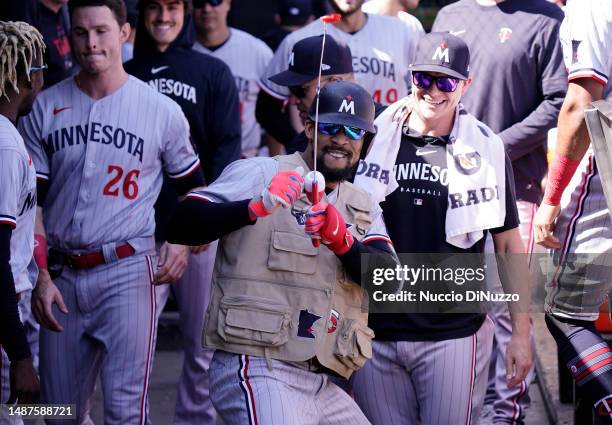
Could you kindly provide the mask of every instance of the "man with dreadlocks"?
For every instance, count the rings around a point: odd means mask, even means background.
[[[17,118],[29,112],[36,96],[43,86],[42,61],[45,46],[40,33],[33,27],[23,22],[0,22],[0,188],[0,285],[0,344],[1,348],[0,403],[31,403],[37,401],[39,389],[38,378],[32,362],[32,357],[18,307],[18,300],[21,294],[33,289],[28,274],[28,265],[32,259],[34,244],[34,229],[36,206],[36,177],[34,167],[26,149],[22,138],[15,127]]]

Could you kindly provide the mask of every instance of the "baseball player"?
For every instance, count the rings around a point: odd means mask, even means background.
[[[556,268],[546,287],[546,322],[558,345],[562,358],[572,374],[583,398],[592,402],[603,423],[612,420],[612,353],[593,325],[599,314],[599,309],[610,289],[610,275],[607,269],[612,248],[612,228],[595,159],[590,144],[583,113],[584,108],[596,100],[610,98],[612,87],[609,77],[612,73],[612,4],[605,0],[569,1],[566,7],[566,16],[560,29],[565,63],[569,73],[569,88],[559,116],[557,142],[543,201],[535,217],[535,241],[552,250]],[[576,254],[589,255],[588,259],[574,258]]]
[[[262,130],[255,117],[255,107],[257,96],[259,91],[258,80],[264,76],[265,69],[273,56],[272,50],[262,41],[241,30],[228,27],[227,22],[227,16],[230,9],[231,0],[195,0],[194,5],[194,21],[197,34],[197,41],[193,45],[194,50],[213,56],[221,60],[229,66],[234,76],[240,100],[240,119],[242,130],[242,157],[246,158],[256,156],[262,141]]]
[[[338,41],[348,45],[352,53],[352,64],[356,82],[372,94],[374,101],[386,105],[394,102],[407,95],[410,85],[408,67],[414,55],[416,44],[422,33],[415,31],[394,17],[367,14],[361,11],[362,0],[350,1],[342,0],[329,1],[335,11],[341,15],[341,21],[329,27],[329,34]],[[260,79],[261,92],[258,100],[257,111],[257,118],[264,128],[281,143],[286,144],[295,136],[295,132],[282,126],[283,116],[280,112],[284,101],[288,100],[290,93],[287,88],[274,83],[267,78],[287,69],[295,58],[291,55],[293,44],[306,37],[322,34],[322,24],[319,19],[304,27],[288,35],[280,45],[268,67],[265,78]],[[324,72],[327,64],[323,63]]]
[[[210,186],[192,193],[181,203],[173,222],[170,240],[177,243],[199,244],[221,237],[213,278],[213,286],[203,339],[206,345],[216,349],[210,366],[211,396],[215,407],[226,424],[368,424],[367,420],[349,396],[329,380],[328,373],[334,372],[346,378],[369,358],[371,331],[366,325],[366,315],[362,308],[363,291],[360,287],[360,253],[381,253],[395,266],[378,205],[362,190],[345,181],[357,163],[365,134],[373,131],[374,106],[369,93],[353,82],[331,82],[320,91],[319,122],[315,128],[315,106],[305,128],[311,144],[305,152],[271,158],[254,158],[235,162]],[[313,205],[302,192],[302,171],[312,168],[315,154],[317,166],[325,178],[323,200]],[[314,247],[305,231],[322,242],[319,248]],[[313,140],[315,130],[319,133],[316,151]],[[208,226],[197,226],[204,219]]]
[[[18,297],[31,290],[32,284],[28,274],[28,266],[32,259],[34,244],[34,227],[36,208],[36,176],[34,167],[22,139],[14,125],[18,117],[30,111],[35,98],[43,85],[42,70],[46,68],[42,63],[45,46],[41,35],[35,28],[23,22],[0,22],[0,188],[0,271],[0,333],[0,403],[33,403],[38,401],[39,384],[25,330],[22,324],[18,307]]]
[[[189,2],[169,0],[145,0],[138,3],[140,9],[134,59],[125,65],[127,72],[146,82],[152,87],[177,102],[184,112],[190,125],[191,138],[200,155],[207,183],[211,183],[229,163],[239,158],[241,147],[241,138],[238,92],[230,70],[220,59],[192,51],[193,34]],[[213,263],[217,245],[213,244],[208,249],[198,248],[189,256],[183,249],[178,259],[180,264],[187,264],[185,272],[176,285],[162,285],[155,288],[159,317],[171,291],[175,297],[180,315],[180,325],[185,355],[178,390],[175,417],[175,424],[189,423],[208,424],[213,423],[215,414],[208,395],[208,365],[213,352],[202,348],[200,339],[205,309],[208,304]],[[160,246],[180,247],[172,244],[162,245],[166,238],[167,222],[177,203],[176,190],[172,187],[170,178],[166,178],[156,205],[156,240]]]
[[[487,231],[492,232],[497,253],[507,258],[523,251],[518,225],[511,166],[499,137],[465,110],[458,101],[471,84],[469,73],[470,52],[464,41],[447,33],[430,33],[419,41],[415,62],[412,66],[413,94],[390,107],[374,121],[378,131],[364,162],[377,165],[377,173],[357,173],[355,185],[369,187],[375,197],[384,197],[387,184],[379,178],[382,173],[393,173],[399,187],[389,194],[381,204],[387,228],[395,249],[400,253],[483,254]],[[375,332],[372,359],[353,378],[354,398],[374,425],[417,424],[476,424],[484,400],[494,326],[485,313],[436,314],[432,313],[371,314],[370,323]],[[531,364],[528,315],[520,310],[518,304],[511,304],[513,334],[507,350],[507,379],[510,386],[518,385],[525,377]],[[529,290],[519,276],[528,276],[527,263],[515,261],[513,281],[505,278],[502,282],[507,292],[520,294],[523,302],[528,306]],[[499,196],[484,195],[496,190]],[[381,404],[380,393],[386,396]]]
[[[557,117],[567,89],[567,74],[564,67],[561,47],[557,40],[563,13],[558,7],[544,0],[514,1],[498,1],[494,4],[485,5],[482,0],[463,0],[440,9],[433,26],[433,31],[448,31],[462,38],[474,54],[471,59],[471,71],[477,75],[496,76],[492,78],[477,78],[462,100],[467,110],[497,133],[503,141],[512,164],[520,222],[519,230],[527,253],[533,252],[533,218],[543,195],[541,183],[547,171],[546,142],[548,130],[556,125]],[[534,368],[520,386],[508,388],[505,376],[505,348],[512,335],[509,311],[504,304],[497,304],[488,312],[495,324],[494,346],[487,403],[484,414],[495,423],[521,423],[530,402],[529,387],[535,372]],[[489,289],[503,293],[493,260],[488,269],[487,283]],[[493,241],[489,236],[484,251],[489,254],[494,253]],[[483,24],[478,26],[466,26],[467,19]],[[516,77],[516,64],[520,64],[521,78]]]
[[[39,238],[38,255],[44,256],[45,243],[49,246],[49,268],[42,266],[32,299],[33,311],[41,325],[40,357],[41,397],[44,403],[67,403],[76,405],[77,424],[87,419],[89,403],[99,373],[101,378],[106,424],[143,424],[148,422],[147,392],[155,337],[155,300],[153,283],[170,282],[177,279],[179,274],[168,255],[157,264],[155,253],[153,205],[160,191],[163,170],[172,178],[179,195],[203,183],[199,161],[189,141],[189,128],[184,115],[177,104],[126,73],[121,64],[121,43],[128,37],[125,6],[122,0],[72,0],[70,4],[72,27],[72,44],[82,70],[74,77],[63,81],[39,95],[30,114],[20,121],[19,126],[37,170],[38,183],[36,232]]]

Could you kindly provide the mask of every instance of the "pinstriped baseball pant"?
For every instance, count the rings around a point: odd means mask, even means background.
[[[364,367],[355,373],[352,379],[352,386],[356,401],[373,425],[465,425],[476,424],[484,401],[494,328],[491,321],[488,317],[479,330],[473,335],[463,338],[439,341],[373,341],[373,357]]]
[[[363,425],[370,424],[353,399],[339,387],[332,383],[326,374],[309,371],[282,361],[269,360],[270,368],[265,358],[234,354],[217,350],[213,356],[209,371],[211,387],[211,398],[214,406],[226,425]]]
[[[79,271],[65,267],[61,276],[53,281],[61,293],[69,313],[64,315],[54,304],[53,314],[64,329],[61,333],[41,329],[40,352],[41,402],[53,404],[76,404],[77,419],[72,423],[80,423],[87,420],[96,378],[100,373],[104,402],[104,421],[106,425],[148,424],[148,387],[155,336],[155,297],[152,283],[154,258],[150,256],[137,255],[113,263]],[[65,424],[69,421],[47,420],[48,424]]]

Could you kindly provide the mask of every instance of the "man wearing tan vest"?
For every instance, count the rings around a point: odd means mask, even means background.
[[[305,130],[310,143],[305,152],[271,158],[254,158],[233,162],[212,185],[189,194],[177,210],[170,233],[172,242],[197,245],[220,238],[212,284],[212,293],[203,338],[204,345],[216,349],[209,370],[212,402],[226,424],[365,424],[369,423],[352,399],[328,379],[330,374],[347,378],[370,358],[373,333],[367,326],[367,296],[361,287],[361,254],[371,253],[382,254],[394,268],[395,255],[389,241],[379,207],[366,192],[347,182],[354,174],[365,136],[374,133],[374,105],[369,94],[355,83],[340,81],[327,84],[320,93],[319,122],[315,129],[313,105]],[[325,176],[325,191],[320,202],[313,205],[302,191],[304,182],[302,174],[313,168],[315,153],[318,170]],[[313,141],[316,130],[319,134],[316,151]],[[323,243],[319,247],[312,246],[315,237]]]

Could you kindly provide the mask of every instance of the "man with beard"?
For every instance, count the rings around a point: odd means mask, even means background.
[[[378,206],[367,193],[347,181],[357,163],[366,133],[373,133],[374,106],[369,94],[355,83],[340,81],[327,84],[320,93],[319,122],[315,128],[315,107],[311,108],[305,131],[310,143],[305,152],[271,158],[252,158],[232,163],[211,186],[191,193],[181,203],[173,220],[169,238],[173,243],[200,244],[220,238],[204,335],[205,345],[216,349],[209,371],[213,404],[226,424],[368,424],[367,420],[350,397],[330,380],[328,374],[334,373],[347,378],[369,358],[372,333],[367,324],[364,292],[360,287],[361,253],[378,253],[395,268],[394,257]],[[303,171],[313,168],[315,154],[318,168],[326,179],[322,200],[314,205],[302,193]],[[317,238],[324,244],[316,248],[310,238]],[[314,147],[315,130],[318,134],[318,147]]]
[[[352,64],[356,81],[369,92],[375,101],[387,106],[408,94],[410,83],[408,65],[412,62],[417,42],[422,33],[411,28],[395,17],[365,14],[361,9],[364,0],[330,0],[333,10],[341,15],[341,20],[333,25],[328,25],[327,32],[338,41],[348,45],[352,53]],[[284,103],[289,97],[290,93],[287,88],[274,83],[266,78],[287,69],[291,61],[291,52],[295,43],[304,38],[322,34],[324,25],[321,20],[317,20],[288,35],[277,49],[265,75],[260,81],[261,89],[256,112],[258,120],[266,130],[281,143],[286,144],[295,136],[296,131],[289,126],[283,126],[282,122],[286,120],[281,112]]]

